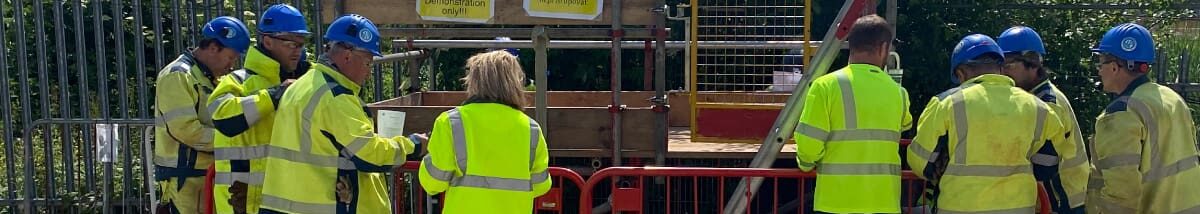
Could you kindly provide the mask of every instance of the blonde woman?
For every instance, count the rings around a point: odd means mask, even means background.
[[[468,98],[464,104],[441,114],[436,120],[428,145],[428,153],[423,159],[420,166],[420,183],[430,195],[446,192],[444,213],[529,213],[533,211],[533,199],[545,193],[552,184],[547,173],[548,155],[546,144],[539,124],[521,111],[526,105],[523,87],[524,73],[515,56],[502,50],[475,55],[467,60],[465,82]]]

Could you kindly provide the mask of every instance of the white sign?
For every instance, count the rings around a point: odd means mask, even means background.
[[[119,154],[120,141],[119,128],[119,124],[95,124],[96,134],[96,156],[99,161],[105,163],[111,163],[115,161]]]
[[[473,23],[486,23],[494,16],[494,0],[417,0],[416,9],[418,14],[422,19],[436,21],[464,22]]]
[[[379,132],[378,130],[379,135],[386,138],[390,138],[398,136],[403,136],[404,126],[406,114],[405,112],[397,111],[383,110],[379,110],[377,120],[378,126]]]
[[[542,17],[568,19],[589,20],[595,20],[602,13],[604,2],[603,0],[524,0],[524,9],[530,16],[537,17]]]

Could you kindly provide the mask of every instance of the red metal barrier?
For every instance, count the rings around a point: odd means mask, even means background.
[[[534,199],[534,209],[540,213],[574,213],[575,210],[566,211],[564,196],[568,194],[564,191],[566,187],[571,185],[583,190],[585,182],[582,176],[575,172],[566,168],[554,167],[547,168],[553,182],[552,186],[547,193],[539,197]],[[410,182],[405,180],[403,174],[408,173],[412,173],[412,177],[416,177],[416,173],[419,168],[420,163],[416,161],[409,161],[395,170],[395,186],[394,191],[396,207],[395,213],[426,213],[425,198],[410,200],[405,199],[405,187],[410,185],[414,191],[424,191],[416,180]],[[415,212],[407,212],[404,209],[404,203],[419,202],[412,204]]]
[[[794,207],[796,213],[805,213],[805,188],[804,181],[810,181],[816,178],[816,174],[811,172],[801,172],[795,169],[722,168],[662,167],[611,167],[599,171],[589,178],[582,192],[580,213],[592,213],[595,194],[606,183],[611,191],[610,201],[611,213],[645,213],[643,204],[648,201],[646,185],[641,184],[649,180],[660,180],[665,181],[666,196],[652,198],[664,198],[666,206],[664,211],[655,210],[650,212],[676,213],[681,211],[672,212],[673,206],[672,200],[688,202],[688,197],[674,198],[672,195],[685,190],[672,191],[672,180],[691,178],[691,213],[712,213],[714,210],[701,209],[699,180],[703,178],[708,179],[714,178],[718,180],[717,190],[716,211],[724,210],[724,202],[728,201],[725,195],[726,179],[748,180],[739,178],[752,177],[762,177],[772,181],[773,190],[763,189],[758,194],[771,194],[770,206],[758,206],[760,209],[746,209],[746,213],[778,213],[780,206],[779,201],[781,192],[779,188],[780,179],[794,179],[798,183],[796,190],[784,190],[796,194],[799,204]],[[909,171],[904,171],[902,177],[909,187],[906,195],[917,195],[924,191],[924,182]],[[928,211],[919,207],[912,207],[920,197],[909,197],[904,203],[907,207],[903,208],[904,213],[924,213]],[[1041,213],[1049,213],[1048,198],[1039,185],[1039,200]],[[755,195],[731,196],[732,197],[747,197],[747,207],[753,207]],[[614,178],[629,181],[629,185],[618,185]]]

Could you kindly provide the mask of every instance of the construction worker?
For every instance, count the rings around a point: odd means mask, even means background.
[[[931,99],[918,122],[916,135],[909,147],[907,160],[915,175],[936,184],[933,208],[936,212],[957,213],[1034,213],[1038,190],[1031,163],[1037,151],[1049,140],[1059,141],[1065,133],[1058,116],[1049,106],[1034,96],[1014,86],[1014,81],[1000,72],[1005,59],[1001,50],[994,40],[985,35],[973,34],[962,39],[955,48],[951,57],[952,81],[960,86],[948,90]],[[1059,151],[1070,155],[1075,151]]]
[[[1096,169],[1089,187],[1089,203],[1103,213],[1200,213],[1200,167],[1200,153],[1197,148],[1194,124],[1187,103],[1171,89],[1149,81],[1145,74],[1149,72],[1149,65],[1155,62],[1155,46],[1151,32],[1138,24],[1128,23],[1119,25],[1109,30],[1094,49],[1094,62],[1102,82],[1104,92],[1116,94],[1116,98],[1097,119],[1093,155]]]
[[[199,204],[206,172],[213,162],[212,152],[213,130],[213,122],[204,107],[217,79],[231,71],[235,63],[243,56],[249,45],[249,32],[241,21],[231,17],[223,16],[212,19],[201,28],[202,39],[197,42],[198,46],[184,53],[160,71],[156,79],[155,110],[155,145],[154,150],[155,178],[158,183],[160,205],[156,209],[173,213],[201,213],[206,209]]]
[[[296,76],[298,63],[309,63],[300,59],[305,38],[309,33],[304,18],[296,8],[282,4],[269,7],[259,19],[257,45],[249,50],[242,68],[222,78],[209,99],[208,107],[217,131],[213,144],[215,161],[214,202],[217,213],[258,213],[265,163],[264,159],[268,150],[275,107],[287,86],[294,80],[284,80],[283,77]]]
[[[370,76],[373,57],[381,55],[379,49],[380,35],[375,25],[365,17],[351,14],[340,17],[331,23],[324,37],[328,43],[326,52],[319,63],[289,86],[280,101],[276,114],[267,160],[260,213],[391,213],[391,205],[385,173],[404,163],[406,155],[414,151],[414,143],[407,137],[384,138],[376,135],[372,121],[362,107],[363,103],[359,98],[361,87]]]
[[[890,50],[892,35],[889,23],[877,15],[868,15],[856,20],[847,38],[850,50],[849,66],[815,79],[808,91],[804,109],[795,132],[795,141],[797,145],[796,160],[802,172],[816,169],[818,176],[815,189],[814,211],[836,213],[900,213],[900,177],[901,165],[898,153],[900,132],[911,128],[912,117],[908,112],[908,93],[882,69]]]
[[[533,199],[547,192],[552,184],[547,171],[548,153],[540,125],[522,111],[526,105],[522,84],[524,73],[514,55],[502,50],[498,50],[476,55],[467,60],[467,73],[464,79],[468,98],[464,104],[439,115],[435,121],[428,145],[428,153],[422,160],[419,171],[419,182],[429,195],[445,193],[444,213],[533,213]]]
[[[1057,113],[1065,129],[1064,140],[1043,145],[1033,159],[1035,176],[1046,188],[1054,212],[1062,214],[1073,213],[1083,214],[1088,176],[1090,169],[1082,136],[1072,107],[1068,99],[1049,79],[1048,71],[1043,64],[1043,57],[1046,53],[1042,40],[1039,34],[1031,28],[1023,26],[1015,26],[1005,31],[997,38],[997,42],[1005,54],[1004,73],[1013,79],[1017,86],[1035,95]],[[1059,152],[1059,147],[1071,147],[1074,152],[1067,154]]]

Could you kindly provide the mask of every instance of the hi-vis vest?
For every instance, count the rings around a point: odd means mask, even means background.
[[[385,172],[389,172],[406,161],[405,156],[413,151],[414,144],[405,136],[386,138],[375,135],[373,122],[363,110],[361,101],[358,97],[360,86],[326,65],[314,63],[313,68],[287,88],[275,113],[275,121],[268,153],[260,213],[390,213],[391,209]]]
[[[548,152],[539,124],[521,111],[507,105],[492,103],[472,103],[444,112],[436,119],[428,147],[429,153],[423,158],[419,172],[420,183],[430,195],[444,192],[445,200],[443,213],[518,213],[525,214],[533,212],[533,199],[547,192],[552,183],[547,170]]]
[[[901,165],[898,153],[899,147],[900,131],[910,129],[912,118],[908,111],[908,93],[878,67],[865,64],[852,64],[847,67],[814,80],[805,100],[805,107],[796,130],[797,160],[801,170],[808,171],[815,167],[818,175],[814,207],[818,211],[837,213],[900,213],[900,178]]]
[[[1125,91],[1118,96],[1097,119],[1093,155],[1095,168],[1092,180],[1089,184],[1089,194],[1088,198],[1089,212],[1095,210],[1106,213],[1200,213],[1200,158],[1191,111],[1185,101],[1171,89],[1148,81],[1148,77],[1142,76],[1130,83]]]
[[[212,73],[195,59],[190,53],[185,53],[159,72],[156,80],[155,99],[155,132],[154,163],[156,167],[155,180],[165,180],[171,178],[194,177],[203,177],[207,168],[213,163],[212,156],[213,126],[209,116],[203,108],[213,87],[211,77]]]
[[[292,72],[280,70],[280,65],[274,59],[267,57],[257,45],[248,51],[243,68],[221,78],[211,97],[208,107],[217,130],[213,145],[215,162],[214,194],[214,203],[217,213],[233,213],[238,210],[248,213],[256,213],[260,202],[261,187],[263,180],[265,161],[272,132],[275,108],[279,101],[272,99],[274,93],[280,93],[281,72]],[[232,208],[229,202],[231,195],[229,188],[235,181],[245,184],[245,198],[238,200],[245,200],[245,208]]]
[[[962,85],[944,92],[931,100],[921,115],[917,128],[917,135],[908,149],[908,161],[914,173],[922,178],[935,181],[941,193],[937,197],[936,206],[939,213],[1034,213],[1038,189],[1031,164],[1033,159],[1044,159],[1036,153],[1049,140],[1060,141],[1064,131],[1056,113],[1036,97],[1014,86],[1013,80],[1006,76],[994,74],[985,74],[966,81]],[[1074,153],[1067,148],[1063,148],[1063,153]]]
[[[1054,211],[1061,213],[1070,213],[1071,209],[1079,208],[1085,204],[1086,192],[1090,170],[1087,153],[1080,129],[1077,124],[1077,120],[1069,99],[1047,79],[1030,91],[1049,106],[1059,116],[1058,120],[1062,123],[1065,129],[1064,140],[1043,145],[1036,157],[1054,157],[1034,159],[1035,176],[1045,187],[1051,202]],[[1075,152],[1065,153],[1056,148],[1070,147]]]

